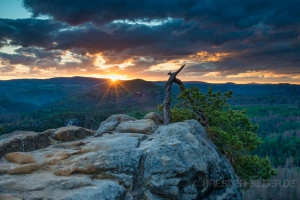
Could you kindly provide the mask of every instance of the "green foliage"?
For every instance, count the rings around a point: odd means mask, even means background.
[[[290,157],[294,158],[294,164],[299,167],[300,150],[299,152],[300,146],[300,138],[295,135],[295,137],[293,134],[286,136],[282,136],[282,134],[277,134],[279,135],[276,135],[264,137],[264,145],[259,146],[259,147],[255,152],[255,153],[263,155],[268,155],[270,159],[272,164],[275,166],[284,166],[286,163],[286,159]]]
[[[209,88],[206,94],[201,93],[198,87],[191,86],[191,88],[189,89],[181,90],[183,91],[178,95],[179,102],[178,106],[182,106],[184,109],[188,109],[194,111],[194,112],[198,111],[205,112],[202,114],[206,115],[212,112],[224,110],[222,109],[230,106],[226,103],[227,99],[232,97],[232,91],[226,92],[222,95],[221,92],[213,93],[212,87],[209,87]]]
[[[237,157],[236,156],[234,168],[236,172],[243,181],[244,179],[247,183],[251,180],[263,179],[266,180],[271,178],[269,177],[276,175],[277,171],[271,167],[269,158],[262,158],[256,155],[241,155]]]
[[[188,109],[181,109],[177,107],[179,106],[175,106],[171,111],[172,122],[177,122],[191,119],[195,119],[196,117],[195,113],[192,111]]]
[[[261,144],[261,140],[259,139],[255,133],[258,128],[257,125],[253,125],[245,114],[245,110],[242,111],[230,109],[232,108],[228,108],[224,110],[214,111],[210,114],[208,114],[210,121],[210,127],[208,127],[208,131],[216,143],[231,157],[238,155],[240,153],[248,153],[256,149],[259,144]]]
[[[255,150],[262,142],[256,133],[258,126],[251,123],[246,113],[246,110],[233,110],[226,101],[233,96],[231,91],[222,94],[221,92],[213,93],[211,86],[208,90],[206,94],[201,93],[198,87],[191,87],[190,89],[186,89],[179,94],[178,98],[179,102],[178,103],[171,112],[172,122],[179,121],[193,118],[199,120],[202,125],[206,126],[210,137],[221,151],[223,152],[230,161],[240,178],[246,181],[262,178],[263,179],[268,179],[277,172],[271,168],[269,159],[251,155],[251,152]]]

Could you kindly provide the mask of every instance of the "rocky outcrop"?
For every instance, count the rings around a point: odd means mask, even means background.
[[[157,125],[162,125],[163,123],[163,117],[157,113],[155,112],[151,112],[147,114],[146,114],[143,119],[150,119],[154,121]]]
[[[27,152],[45,148],[53,144],[56,144],[61,142],[74,141],[82,139],[88,136],[94,135],[94,131],[79,127],[73,126],[67,126],[69,127],[64,127],[57,129],[50,129],[46,131],[38,133],[39,132],[23,131],[16,131],[12,133],[0,136],[0,157],[1,157],[8,153],[13,152]]]
[[[113,115],[111,116],[106,120],[101,123],[99,128],[96,132],[96,136],[99,136],[105,133],[109,133],[115,129],[117,125],[118,125],[122,122],[131,121],[135,121],[136,119],[123,114],[119,114],[117,115]]]
[[[159,116],[151,114],[152,117],[146,117],[142,120],[137,120],[124,115],[114,115],[100,125],[97,134],[93,135],[93,131],[85,130],[78,134],[79,127],[65,128],[50,130],[43,133],[36,133],[36,135],[45,134],[50,140],[48,147],[26,152],[8,152],[0,159],[0,199],[84,199],[142,199],[149,200],[180,199],[184,200],[193,199],[242,199],[239,189],[234,184],[217,184],[235,180],[234,173],[226,159],[216,151],[207,138],[204,128],[195,120],[190,120],[165,126],[154,120],[153,116]],[[14,138],[22,137],[14,132]],[[7,136],[7,139],[13,136]]]

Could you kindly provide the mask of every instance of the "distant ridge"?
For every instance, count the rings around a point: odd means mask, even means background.
[[[236,85],[236,83],[232,82],[227,82],[224,84],[229,85]]]

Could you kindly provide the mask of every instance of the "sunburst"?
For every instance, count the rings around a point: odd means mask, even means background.
[[[120,98],[122,98],[122,94],[125,93],[120,91],[124,90],[128,92],[128,93],[132,93],[127,86],[126,81],[122,80],[124,77],[120,75],[108,75],[110,76],[105,76],[110,79],[106,81],[99,87],[106,87],[106,89],[103,94],[100,101],[99,100],[99,105],[103,103],[106,99],[107,96],[112,94],[112,91],[117,101],[117,105],[116,105],[119,109]]]
[[[108,78],[113,82],[115,82],[121,79],[123,77],[116,75],[109,75]]]

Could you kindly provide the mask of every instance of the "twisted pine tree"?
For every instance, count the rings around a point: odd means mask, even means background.
[[[180,69],[175,72],[172,73],[171,71],[167,74],[170,76],[168,80],[165,85],[165,93],[163,105],[164,120],[164,124],[166,125],[170,123],[171,119],[170,107],[171,97],[171,90],[173,82],[177,83],[183,90],[184,86],[181,80],[176,77],[179,73],[184,67],[186,65],[182,65]]]

